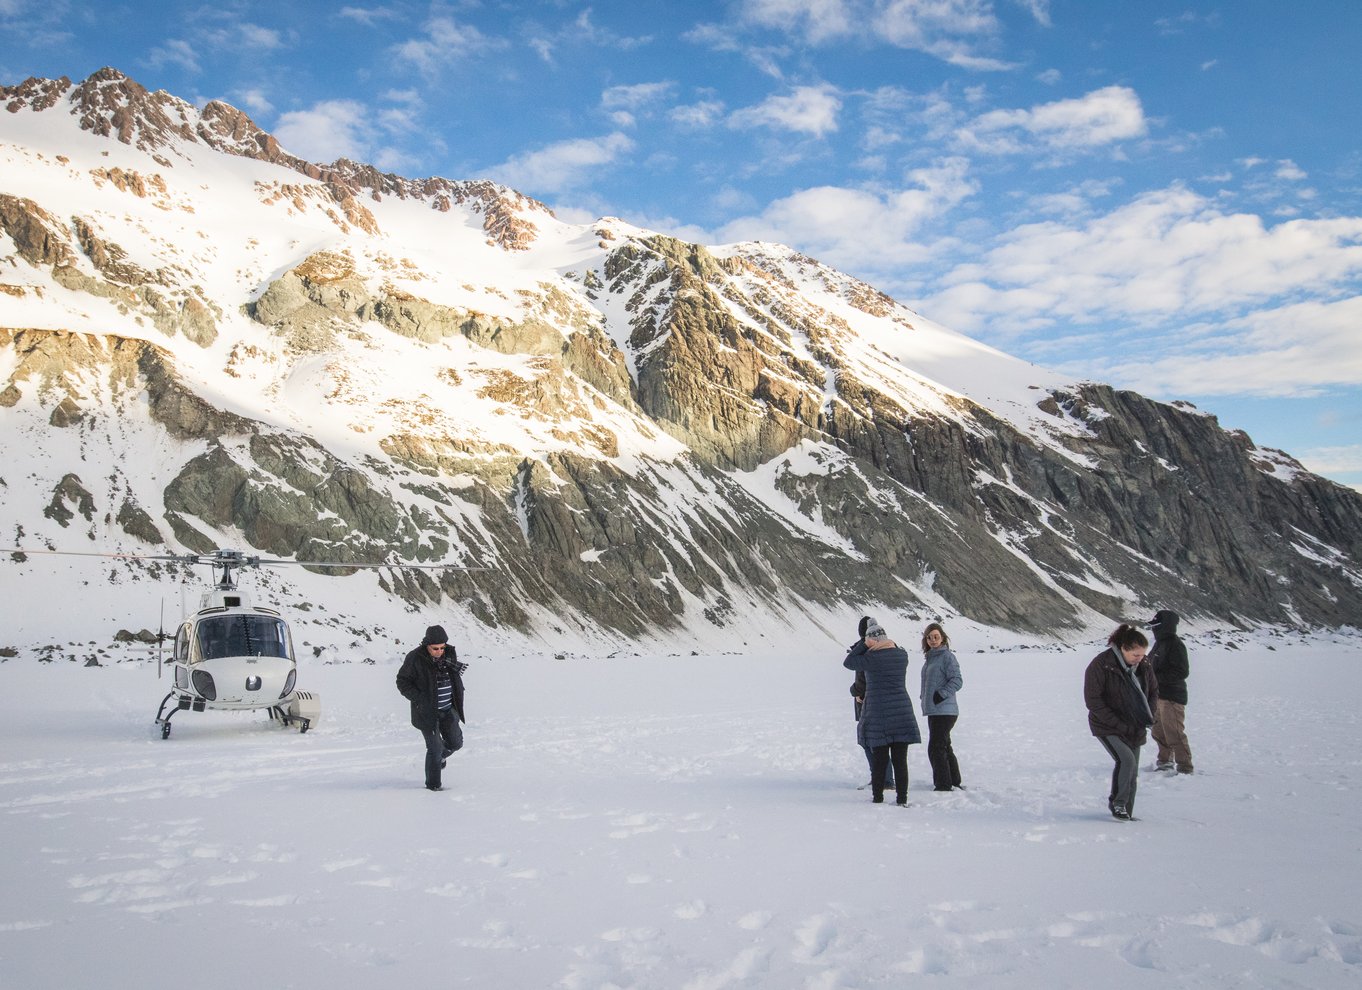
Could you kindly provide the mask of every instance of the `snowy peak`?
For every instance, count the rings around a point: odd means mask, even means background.
[[[328,186],[338,203],[359,195],[378,201],[387,196],[420,201],[443,213],[458,205],[482,215],[489,242],[509,250],[524,250],[536,237],[535,214],[552,217],[552,211],[542,203],[487,180],[460,182],[438,177],[409,179],[342,158],[329,165],[310,162],[288,152],[244,112],[221,100],[209,101],[202,110],[163,91],[151,92],[117,69],[105,67],[75,86],[66,77],[56,80],[31,78],[18,85],[0,88],[0,101],[8,112],[48,112],[64,104],[81,129],[98,136],[112,138],[151,155],[161,167],[173,168],[171,156],[193,157],[184,145],[201,144],[213,150],[281,166]],[[361,217],[362,206],[356,205],[348,211]]]

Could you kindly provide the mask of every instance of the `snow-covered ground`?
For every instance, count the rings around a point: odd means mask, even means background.
[[[968,791],[932,793],[923,746],[911,749],[911,808],[870,804],[839,652],[779,657],[653,655],[602,660],[481,657],[469,643],[467,746],[451,762],[442,794],[422,788],[420,740],[392,683],[397,664],[304,665],[303,686],[323,696],[324,721],[307,735],[272,727],[261,714],[179,713],[171,740],[157,738],[151,720],[165,685],[144,662],[93,667],[15,659],[0,668],[0,988],[284,987],[849,988],[902,986],[915,973],[976,987],[1358,987],[1362,978],[1362,639],[1258,637],[1194,641],[1188,726],[1200,773],[1190,778],[1141,774],[1136,824],[1114,822],[1104,807],[1111,762],[1086,729],[1080,678],[1097,645],[983,651],[957,641],[965,680],[956,744]]]

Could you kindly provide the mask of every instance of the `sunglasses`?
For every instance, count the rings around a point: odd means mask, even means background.
[[[446,645],[438,645],[432,644],[427,647],[431,650],[442,652],[446,650]]]

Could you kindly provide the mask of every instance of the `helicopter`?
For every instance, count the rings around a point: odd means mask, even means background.
[[[171,640],[172,686],[160,703],[155,719],[163,740],[170,737],[172,716],[181,711],[229,710],[236,711],[267,709],[271,720],[305,733],[319,721],[321,710],[319,695],[297,689],[297,661],[288,624],[279,611],[252,603],[250,596],[237,587],[236,572],[244,568],[280,565],[297,565],[327,569],[481,569],[455,565],[396,563],[376,564],[268,559],[222,548],[211,553],[157,554],[105,553],[5,548],[0,553],[49,554],[208,565],[213,568],[215,584],[203,592],[198,610],[182,619],[172,635],[161,628],[156,635],[158,679],[162,668],[161,644]]]

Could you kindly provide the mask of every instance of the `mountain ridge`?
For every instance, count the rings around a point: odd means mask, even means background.
[[[303,559],[452,561],[491,568],[434,575],[395,571],[374,578],[368,623],[387,628],[413,608],[454,608],[463,623],[519,636],[636,639],[658,629],[684,640],[722,642],[757,612],[796,624],[870,610],[951,617],[1038,634],[1078,635],[1108,618],[1171,604],[1197,621],[1238,624],[1362,625],[1362,498],[1219,426],[1213,416],[1032,367],[930,322],[871,287],[778,244],[696,246],[610,218],[568,225],[537,201],[485,180],[407,179],[343,160],[324,167],[291,156],[244,114],[217,100],[200,110],[107,68],[81,82],[33,79],[0,90],[0,148],[10,176],[0,190],[0,424],[8,446],[38,445],[0,477],[5,530],[57,547],[82,519],[87,544],[205,550],[238,540],[273,555]],[[138,474],[151,449],[159,468]]]

